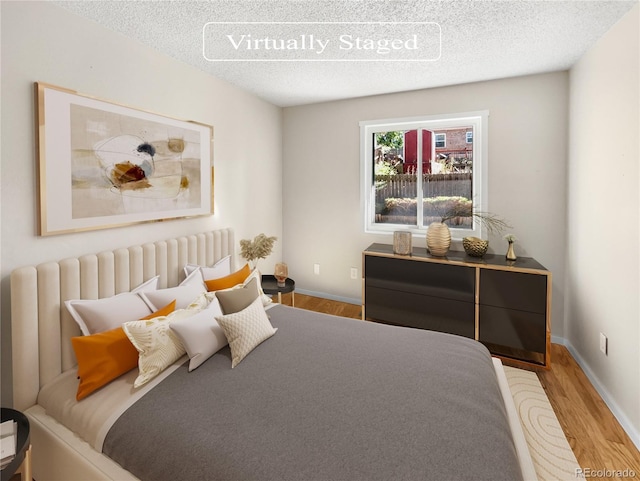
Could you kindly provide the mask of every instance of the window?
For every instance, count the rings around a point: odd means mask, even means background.
[[[460,114],[360,122],[361,138],[361,191],[365,233],[389,233],[401,229],[424,235],[429,224],[440,219],[453,209],[464,212],[481,211],[486,210],[487,177],[486,172],[488,111]],[[471,235],[481,237],[481,226],[469,215],[462,215],[447,221],[453,237],[457,239]]]

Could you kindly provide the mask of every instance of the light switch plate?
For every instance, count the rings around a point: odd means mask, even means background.
[[[603,354],[607,355],[608,353],[608,340],[606,336],[602,333],[600,333],[600,349]]]

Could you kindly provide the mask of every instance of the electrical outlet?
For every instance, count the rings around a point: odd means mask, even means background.
[[[357,279],[358,273],[358,269],[355,267],[351,267],[350,270],[350,275],[351,279]]]
[[[600,333],[600,349],[603,354],[608,355],[608,338],[602,333]]]
[[[320,273],[320,264],[316,263],[315,262],[313,269],[313,271],[315,275],[319,275]]]

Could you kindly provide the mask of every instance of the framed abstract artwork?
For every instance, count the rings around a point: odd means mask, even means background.
[[[37,82],[35,86],[37,102],[37,141],[39,165],[39,235],[48,235],[108,228],[138,223],[208,215],[213,214],[213,127],[202,123],[180,120],[102,100],[59,87]]]

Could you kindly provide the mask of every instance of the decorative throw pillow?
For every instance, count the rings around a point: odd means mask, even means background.
[[[80,380],[75,398],[79,401],[123,374],[135,368],[138,363],[138,352],[120,326],[111,330],[92,335],[72,337],[71,341],[78,364],[78,376]]]
[[[106,298],[94,300],[65,300],[65,305],[73,318],[79,326],[84,336],[113,329],[128,321],[136,320],[157,310],[150,308],[136,293],[149,292],[157,289],[159,277],[157,276],[136,287],[133,291]],[[172,299],[168,300],[160,306],[166,305]]]
[[[193,271],[199,268],[201,272],[203,279],[206,280],[222,278],[231,274],[231,256],[229,255],[217,261],[214,265],[210,267],[193,264],[187,264],[184,268],[185,275],[188,277]]]
[[[252,351],[260,344],[275,334],[278,329],[274,329],[269,320],[260,299],[256,298],[250,306],[243,310],[235,313],[216,317],[216,319],[222,328],[228,340],[232,356],[232,369],[236,366]]]
[[[174,299],[169,303],[155,312],[146,316],[141,318],[140,320],[149,320],[158,317],[163,316],[167,316],[175,311],[176,305],[176,300]]]
[[[264,307],[273,302],[270,296],[267,296],[263,291],[261,282],[262,278],[260,272],[256,269],[254,269],[242,284],[236,285],[228,289],[214,291],[217,297],[220,293],[225,292],[232,290],[239,289],[246,287],[248,284],[254,280],[258,291],[258,295],[261,299]],[[225,312],[223,307],[223,311],[225,314],[237,311],[232,308],[228,309],[229,312]]]
[[[138,361],[139,374],[134,383],[135,388],[144,385],[186,353],[185,349],[181,341],[170,328],[170,323],[177,320],[192,316],[200,311],[190,309],[180,309],[166,316],[162,316],[147,320],[128,322],[122,326],[125,333],[140,355]]]
[[[211,292],[203,292],[188,305],[185,309],[196,310],[201,310],[207,308],[213,308],[214,305],[216,305],[218,310],[220,310],[219,302],[216,298],[215,293]]]
[[[140,296],[152,310],[157,310],[159,306],[163,306],[172,300],[176,299],[176,309],[184,309],[195,299],[202,293],[206,292],[206,287],[202,280],[201,274],[199,270],[195,270],[177,287],[141,292]]]
[[[257,286],[259,294],[262,300],[263,306],[267,306],[267,305],[272,303],[273,301],[270,296],[267,296],[264,292],[262,288],[262,276],[259,270],[257,268],[252,271],[250,275],[244,282],[245,286],[251,279],[255,278],[257,282]]]
[[[76,396],[77,401],[81,400],[118,377],[135,368],[138,364],[139,353],[120,326],[114,329],[96,334],[85,336],[72,337],[71,341],[78,365],[78,376],[80,380]],[[174,302],[147,317],[166,315],[173,311]]]
[[[248,264],[245,264],[245,266],[239,270],[227,276],[220,278],[216,279],[204,280],[208,291],[216,291],[231,288],[235,286],[243,283],[251,274],[251,270]]]
[[[183,319],[175,320],[170,323],[170,328],[178,337],[184,346],[190,359],[188,371],[194,370],[214,354],[228,344],[226,337],[223,330],[214,318],[222,314],[218,303],[212,302],[210,306],[194,315]]]
[[[259,297],[256,279],[252,277],[246,284],[231,289],[219,291],[216,292],[216,297],[219,301],[221,308],[223,314],[231,314],[242,310],[249,306],[253,301]]]

